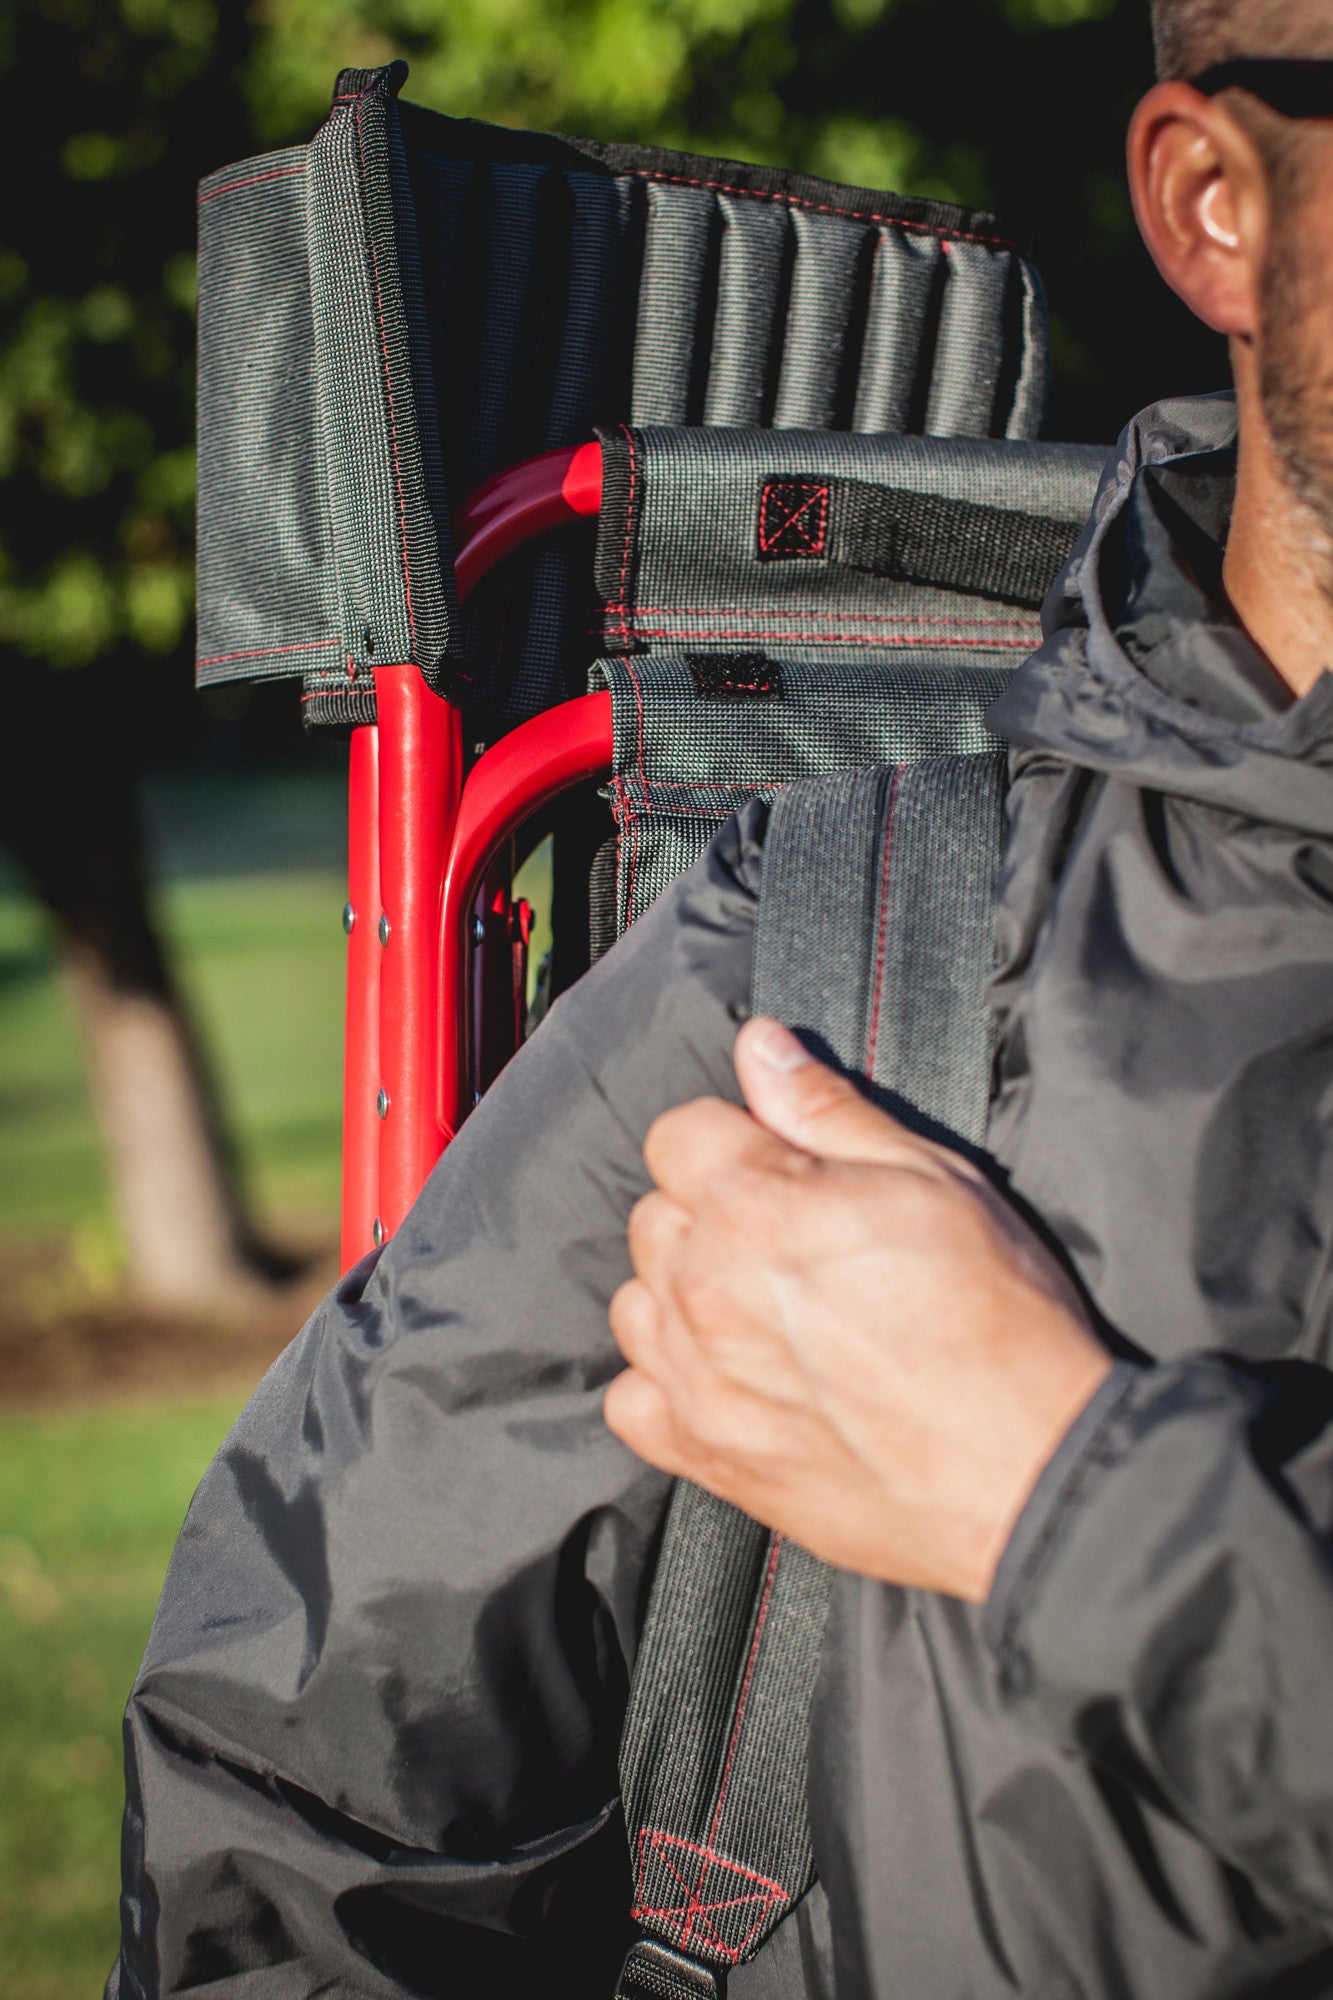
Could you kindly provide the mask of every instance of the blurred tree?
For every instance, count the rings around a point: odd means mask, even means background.
[[[139,850],[134,784],[144,755],[188,736],[189,682],[181,655],[191,613],[192,193],[198,173],[246,140],[249,118],[239,80],[252,32],[239,7],[221,15],[207,0],[8,0],[0,43],[8,111],[0,135],[8,202],[0,268],[7,324],[0,360],[0,468],[6,480],[0,584],[10,765],[0,795],[0,825],[58,926],[89,1057],[92,1096],[103,1128],[131,1278],[140,1292],[162,1304],[196,1306],[269,1280],[285,1267],[261,1247],[246,1220],[200,1052],[152,919]]]
[[[1043,269],[1053,307],[1055,370],[1049,434],[1104,440],[1153,396],[1216,386],[1225,376],[1223,352],[1166,294],[1138,244],[1120,170],[1126,114],[1151,72],[1146,0],[252,0],[6,0],[0,34],[8,113],[0,136],[10,196],[0,249],[0,470],[8,480],[0,553],[0,645],[6,649],[12,769],[0,791],[0,822],[60,922],[87,1031],[134,1273],[158,1294],[197,1294],[268,1267],[244,1222],[189,1029],[152,926],[137,857],[132,781],[145,756],[181,751],[199,728],[189,681],[193,185],[197,175],[255,148],[305,136],[322,117],[339,67],[409,57],[409,96],[460,115],[743,156],[863,183],[994,206]],[[249,692],[262,715],[294,715]]]

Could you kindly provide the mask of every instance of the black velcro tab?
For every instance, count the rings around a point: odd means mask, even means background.
[[[782,692],[778,667],[761,652],[720,652],[716,653],[688,653],[684,656],[700,695],[709,698],[736,699],[779,696]]]
[[[828,552],[831,482],[805,478],[770,478],[761,489],[758,517],[756,555],[760,561],[824,560]]]

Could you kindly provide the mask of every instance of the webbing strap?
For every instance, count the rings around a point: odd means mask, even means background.
[[[691,2000],[723,1994],[726,1968],[750,1958],[812,1883],[815,1871],[806,1800],[808,1726],[832,1572],[806,1551],[683,1481],[673,1493],[643,1632],[621,1747],[621,1786],[634,1870],[634,1916],[646,1935],[625,1960],[617,2000]],[[990,908],[1001,815],[1003,761],[990,752],[838,774],[792,785],[773,807],[766,840],[752,989],[753,1010],[784,1018],[822,1057],[859,1076],[917,1125],[976,1145],[984,1134],[991,1058],[983,989],[991,964]]]
[[[1000,854],[1007,769],[1004,754],[998,750],[978,755],[949,755],[897,767],[890,781],[873,954],[868,982],[865,1073],[877,1098],[905,1123],[947,1142],[979,1146],[985,1138],[990,1094],[994,1026],[984,997],[992,966],[993,887]]]
[[[835,516],[832,557],[872,574],[966,592],[1038,609],[1068,555],[1083,524],[933,495],[848,483],[843,489]]]

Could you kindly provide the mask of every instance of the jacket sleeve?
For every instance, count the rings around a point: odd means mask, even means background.
[[[544,1022],[449,1149],[395,1240],[347,1276],[261,1383],[202,1482],[180,1538],[127,1716],[122,1953],[107,1990],[111,2000],[147,2000],[206,1988],[211,2000],[314,2000],[314,1996],[486,1993],[610,1990],[627,1920],[630,1876],[617,1798],[616,1754],[650,1556],[668,1483],[625,1451],[602,1424],[601,1390],[620,1363],[605,1320],[609,1295],[627,1274],[625,1218],[646,1184],[640,1145],[660,1110],[703,1093],[737,1099],[730,1047],[748,1002],[763,807],[750,807]]]
[[[986,1631],[997,1652],[1002,1695],[1043,1733],[1084,1754],[1178,1817],[1219,1857],[1236,1865],[1275,1906],[1324,1924],[1333,1922],[1333,1704],[1333,1374],[1305,1362],[1250,1367],[1218,1355],[1198,1355],[1165,1366],[1118,1364],[1039,1480],[1001,1561],[986,1613]]]

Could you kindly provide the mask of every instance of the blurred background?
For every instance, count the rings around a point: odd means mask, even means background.
[[[994,208],[1043,271],[1053,311],[1055,371],[1048,435],[1109,443],[1129,413],[1157,396],[1219,386],[1225,356],[1166,295],[1137,243],[1120,167],[1125,119],[1152,71],[1146,0],[384,0],[3,0],[0,17],[6,217],[0,237],[0,627],[8,750],[0,792],[0,1991],[7,2000],[67,2000],[98,1994],[116,1943],[120,1715],[173,1540],[195,1481],[250,1387],[334,1275],[339,1132],[343,752],[303,740],[293,687],[191,690],[193,189],[201,172],[313,131],[340,67],[409,59],[408,97],[460,115],[799,167],[832,178]]]

